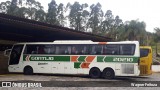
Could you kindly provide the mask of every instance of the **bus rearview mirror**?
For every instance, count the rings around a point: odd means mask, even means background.
[[[12,49],[8,49],[4,51],[4,56],[5,56],[9,57],[11,50]]]

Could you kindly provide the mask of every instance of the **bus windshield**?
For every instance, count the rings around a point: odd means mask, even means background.
[[[148,56],[149,52],[149,49],[147,49],[141,48],[140,51],[140,57],[144,57]]]

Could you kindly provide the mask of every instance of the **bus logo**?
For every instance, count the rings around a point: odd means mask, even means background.
[[[30,61],[30,55],[26,56],[25,60],[28,61]]]

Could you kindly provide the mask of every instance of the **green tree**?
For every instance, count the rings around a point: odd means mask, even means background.
[[[70,10],[69,17],[70,23],[70,27],[74,28],[75,30],[80,31],[81,26],[81,22],[80,24],[81,20],[80,16],[82,15],[80,15],[82,8],[80,4],[78,3],[80,2],[74,2],[74,4],[72,5],[70,5]]]
[[[155,27],[157,28],[154,28],[155,33],[154,34],[154,40],[156,44],[156,55],[159,56],[160,56],[158,53],[159,53],[159,46],[158,45],[160,41],[160,28],[159,27]]]
[[[132,40],[138,40],[140,43],[140,45],[144,45],[146,43],[144,42],[146,38],[145,35],[146,37],[146,29],[145,31],[146,24],[144,22],[140,22],[137,20],[132,20],[128,22],[126,22],[125,27],[125,35],[124,33],[125,39]]]
[[[39,21],[45,21],[45,13],[43,9],[43,8],[40,3],[35,1],[36,0],[13,0],[10,2],[11,1],[2,2],[0,5],[1,14],[2,13],[8,14],[20,17],[31,19]]]
[[[114,19],[114,17],[111,10],[107,10],[107,11],[104,16],[104,20],[101,25],[102,25],[102,30],[101,28],[102,35],[107,35],[107,36],[112,38],[114,40],[118,40],[119,36],[118,38],[120,32],[118,31],[123,28],[123,26],[122,28],[123,24],[122,20],[118,17],[120,16],[116,16]]]
[[[8,11],[11,4],[11,2],[9,1],[5,1],[7,2],[1,2],[0,5],[0,13],[3,13],[7,14],[7,10]]]
[[[147,32],[146,30],[146,44],[144,45],[150,46],[148,45],[155,46],[156,45],[155,38],[156,34],[155,36],[155,33]]]
[[[116,41],[122,36],[119,36],[119,31],[124,29],[124,25],[123,24],[122,19],[119,18],[119,16],[116,16],[114,20],[113,31],[113,35],[112,36]]]
[[[65,11],[65,8],[63,4],[61,2],[58,6],[57,17],[58,20],[60,25],[63,26],[65,25],[63,24],[67,23],[65,21],[66,19],[64,15]]]
[[[89,16],[89,12],[87,10],[83,10],[88,7],[88,3],[87,5],[86,3],[81,5],[81,4],[78,3],[80,2],[75,2],[74,4],[69,6],[70,8],[69,18],[70,22],[70,27],[71,27],[78,31],[85,31],[86,27],[85,26],[87,19],[86,21],[88,14]]]
[[[27,0],[26,3],[27,11],[26,12],[27,16],[26,14],[27,18],[34,20],[40,21],[44,21],[45,17],[45,13],[43,9],[43,5],[42,7],[41,4],[38,2],[34,0]]]
[[[46,17],[47,21],[47,23],[58,25],[59,25],[59,22],[57,18],[57,12],[58,10],[57,9],[58,5],[57,5],[55,0],[52,0],[48,5],[48,12]]]
[[[90,16],[89,14],[90,17],[88,21],[88,25],[90,29],[91,29],[93,34],[100,34],[101,30],[101,25],[100,27],[101,21],[102,16],[103,18],[103,12],[101,8],[102,8],[100,3],[95,4],[97,5],[92,4],[90,7],[91,11]]]
[[[114,16],[112,15],[112,11],[111,10],[107,10],[107,12],[105,14],[104,18],[105,18],[103,22],[102,23],[102,28],[103,26],[102,30],[104,34],[105,33],[108,31],[109,33],[112,29],[114,20]]]
[[[156,27],[157,28],[154,28],[155,33],[154,34],[154,40],[157,44],[160,40],[160,28]]]
[[[89,13],[90,14],[88,10],[85,9],[89,6],[88,5],[87,3],[84,4],[82,4],[82,8],[83,8],[81,15],[81,22],[82,26],[81,31],[87,32],[87,31],[89,27],[87,25],[89,17]]]
[[[23,7],[19,8],[16,14],[16,16],[20,17],[25,18],[25,16],[27,13],[27,8],[26,7]]]
[[[7,11],[7,14],[14,15],[16,15],[18,11],[19,7],[18,6],[18,1],[16,0],[12,0],[10,5]]]
[[[35,2],[36,9],[37,9],[35,13],[35,20],[38,21],[45,22],[46,20],[46,14],[44,10],[43,11],[43,6],[41,6],[41,3],[37,2]]]

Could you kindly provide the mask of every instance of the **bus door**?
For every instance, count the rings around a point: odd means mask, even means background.
[[[23,65],[19,63],[23,63],[19,61],[21,60],[19,59],[23,58],[21,56],[22,50],[24,45],[14,45],[11,52],[9,59],[9,64],[8,62],[9,66],[9,69],[8,67],[9,71],[14,71],[12,72],[16,71],[14,72],[20,72],[20,65]]]
[[[151,61],[152,58],[152,56],[151,52],[152,54],[151,49],[147,48],[140,48],[140,75],[147,75],[151,74],[151,65],[152,61],[151,63],[152,59]]]

